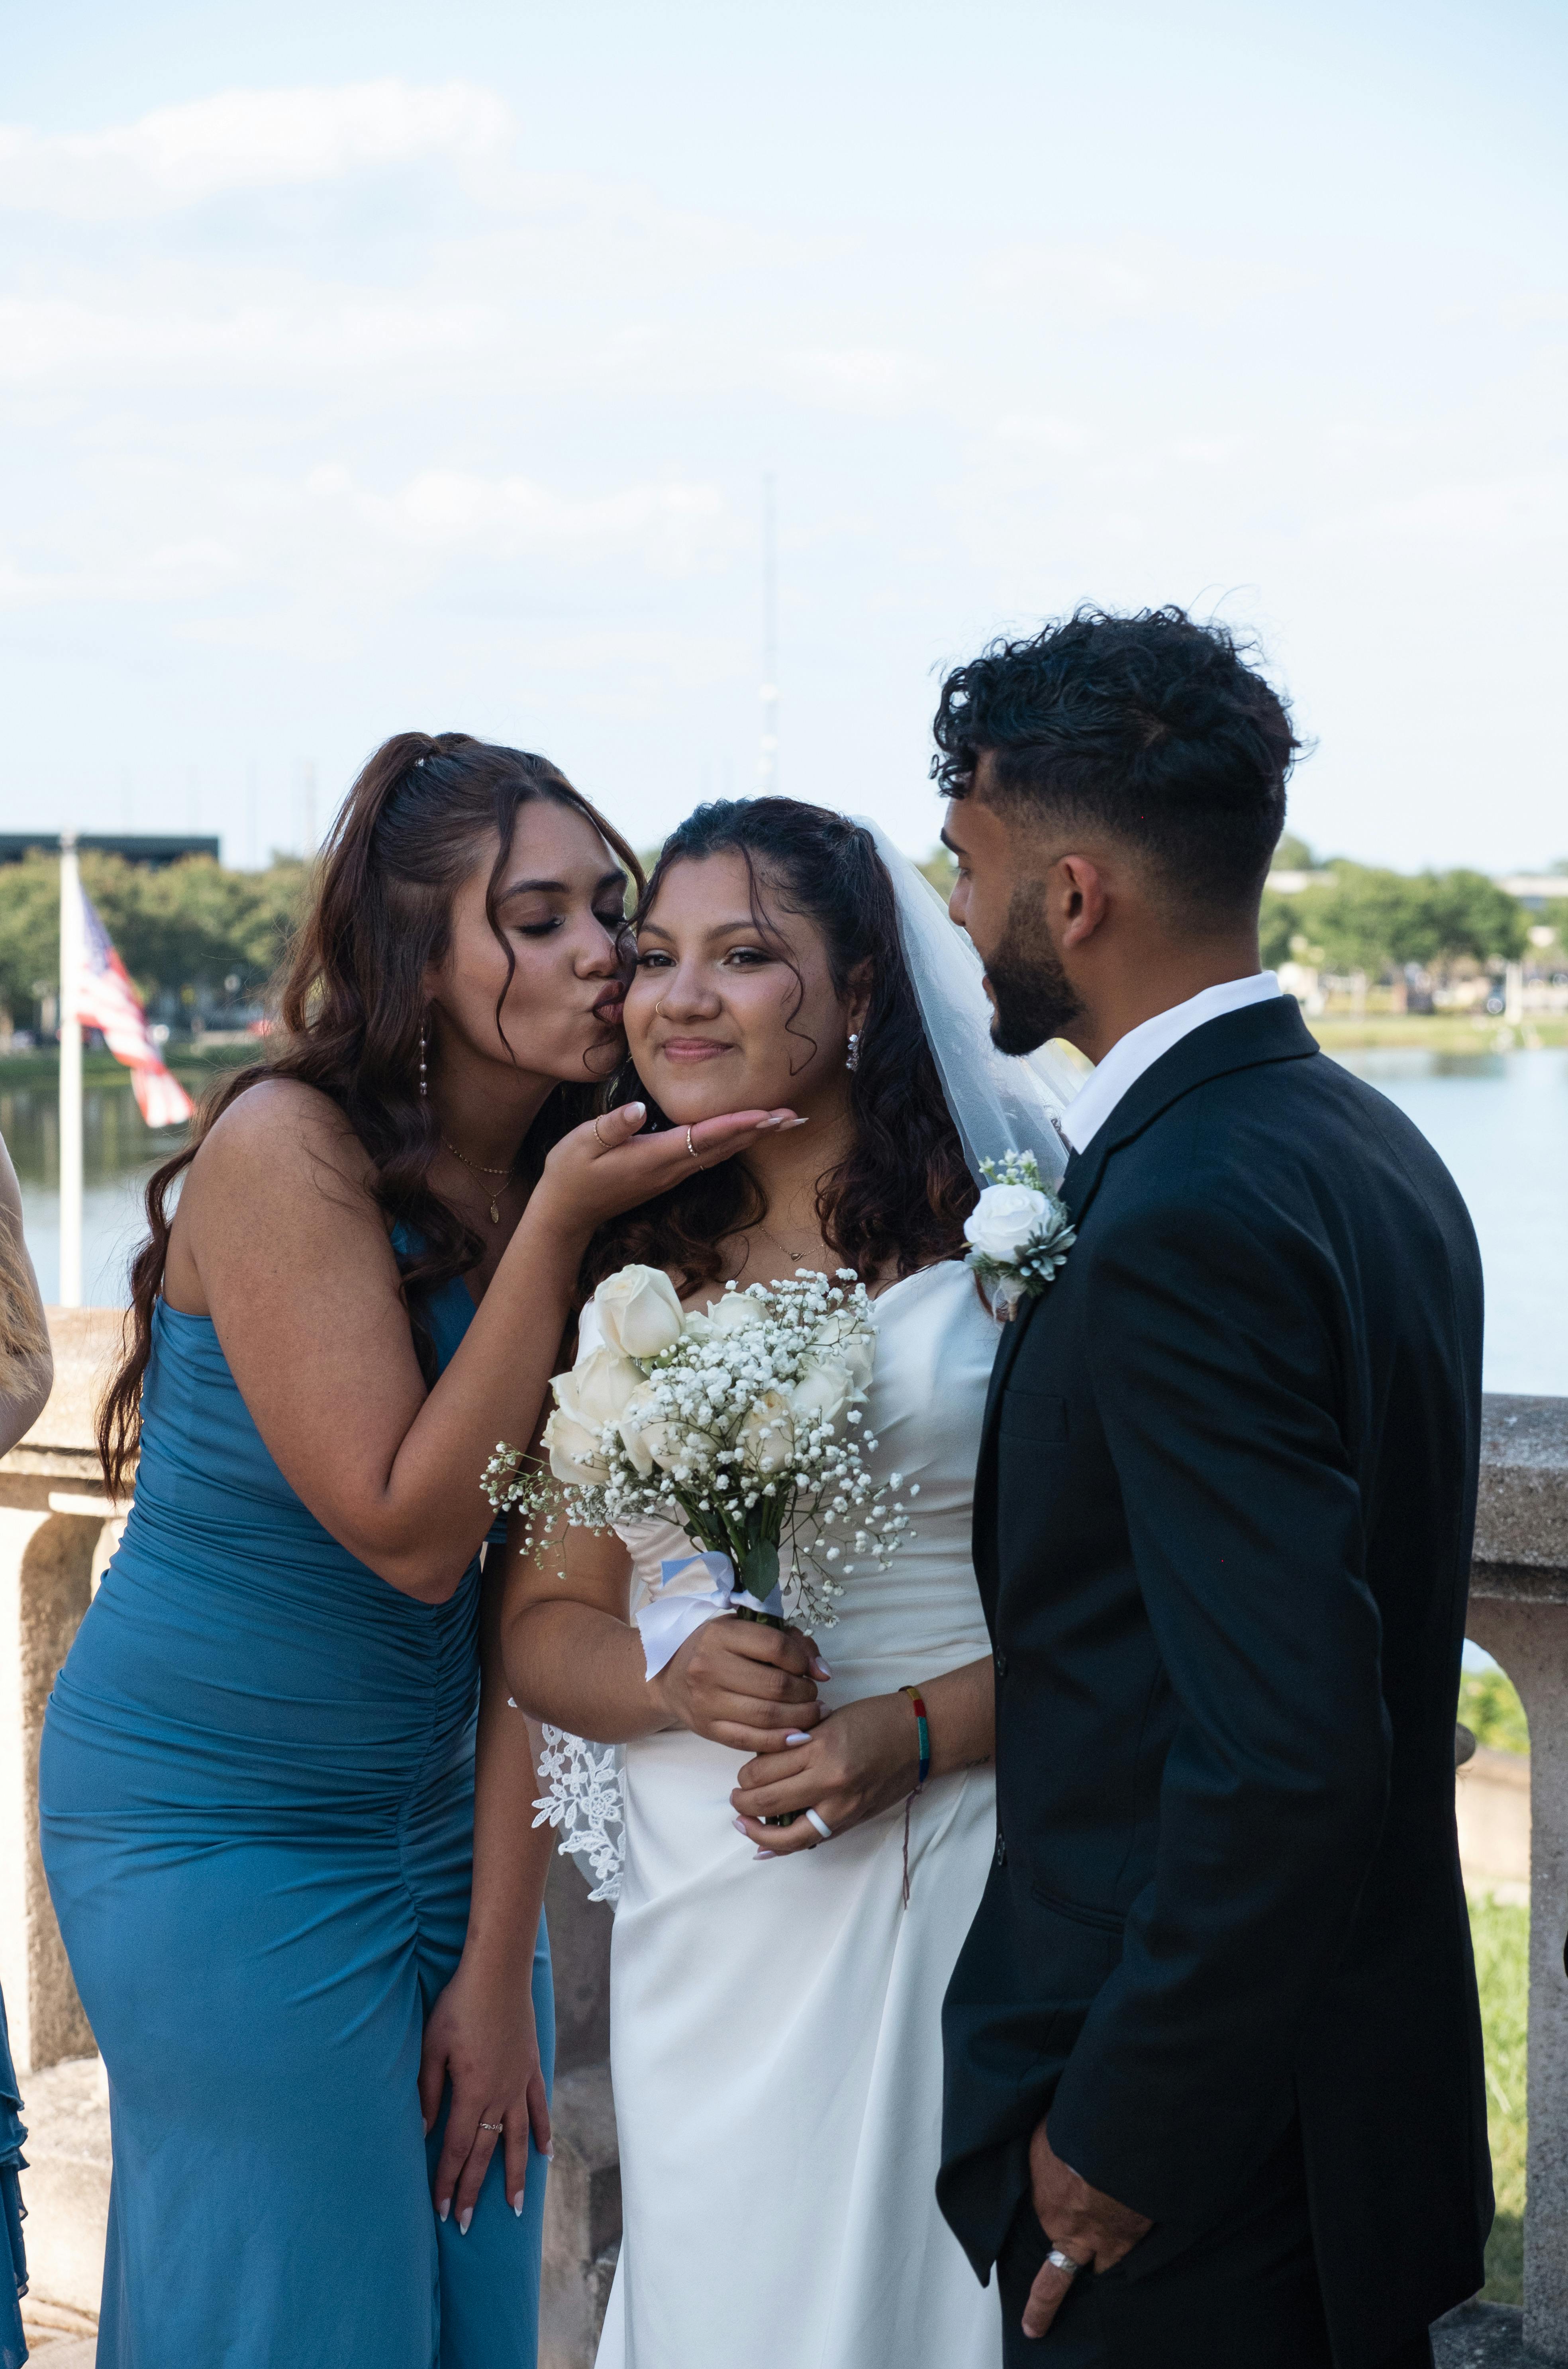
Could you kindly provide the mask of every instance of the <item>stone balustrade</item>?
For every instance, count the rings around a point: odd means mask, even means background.
[[[1562,1960],[1568,1911],[1568,1399],[1487,1397],[1483,1459],[1468,1632],[1500,1661],[1520,1692],[1531,1726],[1531,1945],[1529,2024],[1529,2148],[1524,2340],[1532,2359],[1568,2365],[1568,1983]],[[57,1379],[48,1408],[26,1440],[0,1463],[0,1968],[18,2069],[25,2077],[93,2052],[51,1909],[38,1848],[36,1760],[46,1696],[115,1541],[118,1515],[102,1490],[91,1436],[98,1379],[119,1339],[118,1311],[51,1310]],[[545,2229],[541,2369],[585,2369],[591,2363],[620,2237],[619,2171],[608,2063],[609,1912],[590,1904],[574,1864],[555,1860],[546,1900],[555,1957],[558,2037],[555,2161]],[[1516,2318],[1463,2316],[1439,2344],[1444,2363],[1519,2358]],[[29,2237],[47,2258],[51,2243],[35,2217]]]
[[[1466,1633],[1500,1662],[1521,1697],[1530,1728],[1531,1905],[1528,2028],[1528,2142],[1525,2259],[1524,2341],[1529,2352],[1547,2362],[1568,2364],[1568,1985],[1562,1958],[1568,1918],[1568,1398],[1488,1396],[1484,1403],[1482,1482]]]

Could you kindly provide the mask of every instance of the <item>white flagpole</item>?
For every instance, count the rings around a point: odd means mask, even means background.
[[[61,834],[61,957],[59,1114],[60,1162],[60,1225],[59,1298],[63,1307],[80,1306],[82,1295],[83,1154],[82,1037],[77,1001],[86,947],[75,831],[66,830]]]

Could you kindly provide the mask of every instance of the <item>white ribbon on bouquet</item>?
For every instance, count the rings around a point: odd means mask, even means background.
[[[692,1634],[707,1621],[740,1608],[783,1619],[784,1607],[777,1583],[763,1600],[738,1585],[731,1557],[716,1551],[663,1559],[660,1567],[659,1592],[634,1616],[643,1639],[648,1680],[658,1675]]]

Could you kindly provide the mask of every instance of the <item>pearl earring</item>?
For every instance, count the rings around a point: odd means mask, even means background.
[[[418,1050],[418,1096],[422,1101],[428,1098],[427,1055],[427,1032],[423,1018],[420,1024]]]
[[[852,1073],[857,1070],[860,1063],[860,1032],[853,1032],[848,1036],[845,1067]]]

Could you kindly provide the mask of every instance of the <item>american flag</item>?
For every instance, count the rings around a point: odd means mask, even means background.
[[[113,1057],[131,1070],[132,1090],[145,1124],[156,1129],[183,1125],[191,1116],[194,1104],[166,1065],[149,1032],[143,1006],[96,909],[83,891],[83,967],[76,987],[77,1015],[83,1026],[99,1028]]]

